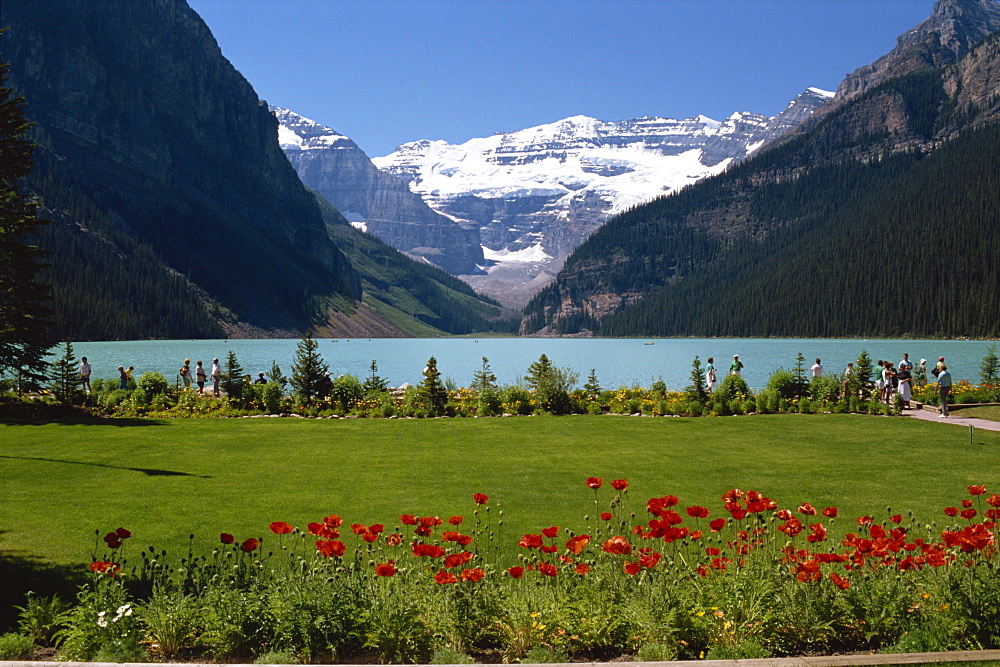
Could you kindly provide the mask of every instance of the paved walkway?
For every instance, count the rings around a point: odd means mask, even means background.
[[[915,409],[903,410],[902,415],[922,420],[963,426],[967,429],[970,425],[978,429],[994,431],[1000,431],[1000,422],[968,417],[962,418],[960,412],[952,412],[947,418],[942,418],[938,413],[936,409],[932,411],[920,408]]]

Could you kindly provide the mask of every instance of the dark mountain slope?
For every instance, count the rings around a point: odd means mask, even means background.
[[[878,234],[896,207],[909,206],[913,215],[908,224],[922,229],[930,224],[937,202],[921,200],[909,185],[907,172],[923,157],[968,134],[964,147],[972,164],[985,152],[994,151],[989,133],[974,130],[993,126],[1000,97],[996,83],[1000,35],[994,34],[957,63],[943,70],[922,68],[904,76],[886,80],[826,116],[811,128],[718,176],[623,215],[605,225],[568,260],[556,283],[539,294],[526,309],[521,332],[570,333],[584,330],[621,335],[651,335],[668,331],[680,335],[813,335],[833,320],[839,325],[823,335],[876,335],[870,320],[850,320],[841,309],[835,316],[777,301],[779,292],[757,285],[757,292],[773,294],[773,307],[796,314],[794,319],[776,319],[767,325],[740,319],[742,329],[693,316],[724,294],[739,293],[744,300],[757,297],[741,291],[750,277],[722,274],[737,261],[764,263],[772,274],[787,263],[816,303],[836,309],[838,284],[813,269],[817,259],[825,260],[832,252],[820,230],[843,224],[857,214],[858,202],[871,201],[865,223]],[[937,247],[949,263],[961,264],[964,250],[975,242],[996,263],[1000,263],[998,220],[958,201],[951,213],[950,242]],[[906,320],[902,333],[959,335],[997,327],[997,318],[977,322],[975,313],[966,309],[961,323],[926,319]],[[955,192],[970,187],[969,198],[995,212],[1000,206],[990,182],[973,171],[955,169],[968,183],[941,176]],[[808,248],[806,255],[773,252],[791,233],[799,235],[798,247]],[[922,281],[911,282],[912,296],[921,300],[945,298]],[[692,311],[677,323],[653,321],[682,309]],[[655,293],[657,317],[642,302]],[[857,275],[867,275],[871,268],[864,263],[850,267]],[[886,260],[886,271],[898,275],[895,260]],[[626,311],[605,326],[601,323],[625,307]],[[931,307],[943,313],[948,304],[938,301]],[[988,289],[985,296],[996,299],[996,289]],[[993,234],[984,239],[974,229]],[[993,301],[982,304],[990,312]]]
[[[211,295],[246,323],[263,328],[303,328],[315,319],[327,297],[353,297],[359,294],[358,277],[327,236],[315,199],[304,189],[276,143],[277,123],[243,77],[224,59],[207,27],[182,0],[92,1],[88,2],[4,0],[0,20],[11,28],[0,41],[4,56],[12,62],[12,84],[28,99],[28,114],[36,123],[39,171],[58,174],[61,192],[45,192],[46,179],[35,179],[41,196],[61,200],[83,196],[127,237],[153,248],[165,264]]]

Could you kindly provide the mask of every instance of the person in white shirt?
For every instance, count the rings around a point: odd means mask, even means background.
[[[213,384],[213,392],[214,396],[219,397],[220,395],[220,390],[221,368],[219,364],[219,358],[213,359],[213,364],[211,372],[211,377]]]
[[[87,357],[82,357],[79,369],[79,374],[81,385],[84,389],[87,395],[90,395],[91,391],[90,377],[91,375],[91,365],[88,361]]]
[[[817,358],[813,366],[811,368],[813,378],[818,378],[822,376],[824,368],[821,364],[821,359]]]

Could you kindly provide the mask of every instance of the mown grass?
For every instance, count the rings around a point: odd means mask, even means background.
[[[967,496],[965,486],[976,483],[1000,491],[1000,433],[977,431],[972,446],[965,431],[942,424],[855,415],[772,415],[719,418],[554,417],[414,420],[314,420],[292,419],[164,420],[112,422],[10,423],[0,425],[0,553],[55,564],[88,562],[96,535],[123,526],[133,532],[132,548],[151,544],[176,551],[185,547],[190,533],[201,543],[213,544],[223,530],[242,538],[268,536],[267,524],[281,519],[299,527],[335,512],[350,522],[397,524],[400,513],[471,516],[473,492],[488,493],[493,512],[504,510],[503,540],[515,543],[520,535],[551,524],[584,528],[583,515],[595,513],[594,493],[583,485],[589,475],[629,479],[632,509],[643,521],[645,499],[670,493],[680,497],[682,506],[703,504],[717,517],[721,510],[720,495],[728,488],[756,489],[793,509],[803,502],[840,507],[844,531],[857,515],[913,511],[921,522],[944,521],[941,509]]]
[[[996,421],[1000,421],[1000,406],[976,406],[978,407],[964,408],[952,411],[956,417],[969,418],[975,418]]]

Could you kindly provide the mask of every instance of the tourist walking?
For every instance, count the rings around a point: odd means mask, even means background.
[[[87,357],[82,357],[80,366],[78,371],[82,388],[83,388],[88,396],[91,392],[90,376],[91,376],[92,369]]]
[[[730,375],[741,376],[741,372],[745,365],[739,360],[739,355],[733,355],[733,361],[730,366],[729,373]]]
[[[914,373],[914,379],[917,386],[924,386],[927,382],[927,378],[926,359],[921,358],[919,365]]]
[[[937,376],[938,389],[940,400],[940,416],[944,418],[948,417],[948,408],[947,401],[952,389],[952,378],[943,362],[940,365],[940,370]]]
[[[935,366],[932,370],[931,373],[934,378],[938,377],[941,371],[944,366],[944,357],[939,357],[938,361]]]
[[[184,390],[190,389],[191,385],[191,378],[190,359],[185,359],[183,365],[178,372],[184,386]]]
[[[215,358],[213,361],[213,366],[211,372],[211,378],[213,382],[213,392],[214,396],[219,397],[220,395],[220,391],[221,369],[219,363],[219,359]]]
[[[878,360],[877,365],[879,369],[876,372],[875,384],[879,399],[881,402],[885,402],[885,366],[886,362],[883,360]]]
[[[133,382],[134,380],[133,376],[134,366],[129,366],[126,370],[127,382],[129,387],[133,386]]]
[[[819,358],[816,358],[814,365],[811,367],[812,377],[815,378],[823,377],[822,376],[824,369]]]
[[[913,368],[913,364],[908,358],[908,353],[904,353],[901,361],[899,362],[898,367],[900,369],[906,368],[906,370],[912,372]]]
[[[714,358],[710,357],[707,360],[708,364],[706,368],[705,378],[706,378],[707,391],[710,393],[713,391],[717,377],[717,372],[714,363]]]
[[[892,362],[886,361],[885,364],[883,373],[885,382],[885,398],[884,402],[888,404],[892,404],[894,393],[895,395],[898,385],[898,377],[894,366]]]
[[[198,389],[198,394],[202,396],[207,375],[202,362],[200,359],[196,364],[195,374],[196,382]]]
[[[853,362],[848,362],[844,372],[844,378],[841,389],[842,389],[842,396],[846,399],[854,374],[854,367]]]
[[[118,366],[119,376],[119,390],[128,390],[128,375],[126,371],[123,366]]]

